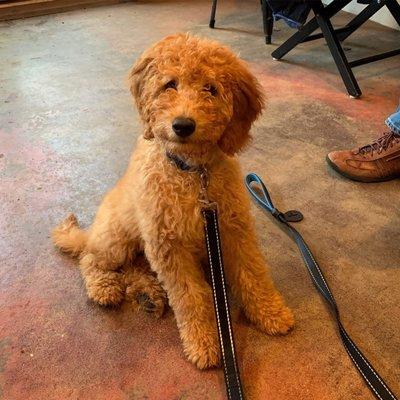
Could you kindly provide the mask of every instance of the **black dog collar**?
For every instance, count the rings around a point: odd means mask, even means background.
[[[183,171],[192,172],[197,172],[201,173],[205,170],[203,166],[193,166],[188,164],[183,160],[177,156],[171,153],[167,152],[166,155],[168,159],[174,163],[177,168]]]

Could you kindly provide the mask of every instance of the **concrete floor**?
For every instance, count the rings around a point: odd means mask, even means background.
[[[376,184],[360,184],[345,180],[327,169],[324,159],[329,150],[352,147],[385,130],[383,119],[394,110],[400,94],[400,57],[360,67],[355,72],[365,96],[359,100],[349,100],[325,45],[321,42],[307,43],[290,54],[283,63],[271,61],[270,52],[292,32],[281,23],[277,23],[272,46],[264,46],[258,1],[220,1],[216,30],[208,29],[209,0],[139,2],[29,19],[0,24],[0,118],[0,398],[4,400],[80,399],[95,400],[218,400],[226,398],[221,370],[201,372],[184,360],[172,312],[158,322],[147,315],[135,314],[127,303],[118,309],[103,309],[88,302],[75,262],[57,252],[49,241],[49,230],[71,210],[88,226],[105,191],[111,187],[124,170],[140,128],[125,82],[126,72],[137,56],[151,43],[175,31],[189,31],[226,42],[248,62],[262,84],[270,103],[254,130],[254,143],[241,157],[244,172],[255,171],[267,181],[279,208],[299,208],[306,217],[299,227],[313,249],[330,282],[349,332],[398,395],[400,391],[400,250],[399,181]],[[259,237],[277,283],[297,317],[297,328],[287,337],[273,338],[262,335],[237,315],[234,324],[240,368],[248,399],[323,400],[373,399],[342,348],[329,313],[313,287],[295,247],[279,228],[254,207]],[[346,42],[349,56],[353,58],[396,47],[400,33],[370,22]],[[336,20],[340,25],[348,18],[345,13]]]

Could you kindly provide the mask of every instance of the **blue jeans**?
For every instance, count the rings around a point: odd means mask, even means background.
[[[400,103],[396,111],[396,112],[389,116],[385,122],[386,122],[386,124],[391,130],[392,131],[397,134],[400,135]]]
[[[311,6],[309,2],[305,0],[267,0],[268,4],[272,10],[273,14],[275,20],[283,19],[289,27],[293,28],[298,29],[305,23],[309,14],[311,10]]]

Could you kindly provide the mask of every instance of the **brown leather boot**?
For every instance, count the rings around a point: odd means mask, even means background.
[[[356,181],[367,182],[379,182],[394,179],[400,177],[400,135],[393,132],[387,132],[371,143],[357,149],[331,152],[327,155],[327,162],[334,170],[345,177]]]

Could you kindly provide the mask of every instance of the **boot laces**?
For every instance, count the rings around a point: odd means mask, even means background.
[[[386,151],[390,147],[392,147],[394,143],[400,143],[400,136],[392,132],[387,132],[372,142],[366,145],[359,148],[356,153],[365,156],[370,154],[372,156],[375,151],[379,154],[383,151]]]

